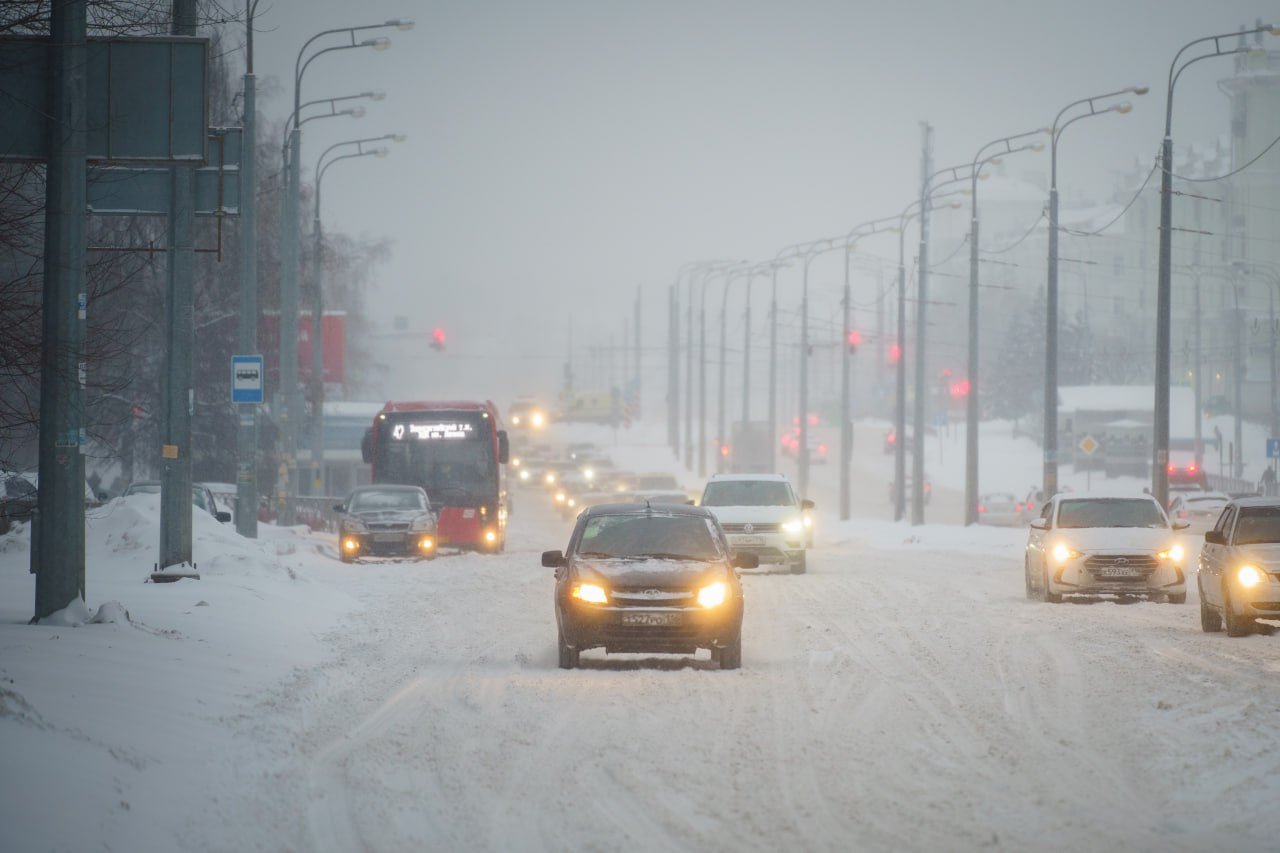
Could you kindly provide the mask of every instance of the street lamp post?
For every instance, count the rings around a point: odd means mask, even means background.
[[[977,194],[979,175],[983,166],[999,161],[1003,156],[1026,150],[1040,151],[1044,147],[1038,143],[1030,143],[1014,146],[1014,142],[1046,133],[1045,128],[1013,135],[994,140],[979,148],[972,161],[970,181],[971,203],[970,244],[970,268],[968,322],[966,427],[965,525],[977,524],[978,491],[979,369],[979,289],[978,276],[979,254],[979,228]],[[997,152],[989,154],[990,149],[998,148]]]
[[[313,407],[311,425],[312,494],[323,494],[324,426],[323,408],[324,398],[323,355],[324,344],[323,321],[323,230],[320,216],[323,178],[330,167],[341,161],[368,156],[385,157],[389,151],[385,147],[369,148],[372,143],[389,140],[399,142],[406,138],[398,133],[343,142],[329,146],[317,160],[314,179],[315,194],[313,224],[314,250],[313,255],[314,291],[311,332],[311,394]],[[355,147],[355,152],[326,159],[331,152],[346,147]]]
[[[301,86],[306,70],[313,61],[325,54],[337,51],[365,47],[382,50],[390,46],[389,40],[381,37],[356,41],[356,33],[388,28],[407,30],[415,26],[411,20],[396,19],[379,24],[326,30],[311,36],[300,48],[295,61],[293,110],[288,120],[293,123],[289,138],[289,159],[286,172],[288,182],[285,194],[285,220],[282,227],[280,303],[280,397],[282,402],[281,423],[284,483],[278,487],[280,522],[292,525],[294,518],[292,503],[285,499],[295,477],[298,410],[297,399],[297,342],[299,233],[300,157],[302,110]],[[350,42],[326,47],[307,55],[308,48],[319,39],[338,34],[346,35]]]
[[[1063,107],[1057,114],[1050,128],[1051,173],[1049,201],[1048,244],[1048,269],[1046,299],[1045,372],[1043,411],[1043,488],[1044,500],[1049,500],[1058,490],[1058,309],[1059,297],[1058,274],[1058,224],[1057,153],[1060,137],[1067,127],[1080,120],[1112,112],[1123,114],[1131,111],[1131,104],[1124,102],[1100,108],[1096,102],[1131,93],[1138,95],[1146,94],[1148,88],[1144,86],[1131,86],[1123,89],[1074,101]],[[1063,118],[1070,110],[1087,105],[1087,110],[1063,122]]]
[[[1171,266],[1173,150],[1171,125],[1174,90],[1178,77],[1191,65],[1202,60],[1238,52],[1223,49],[1223,41],[1254,33],[1268,32],[1273,35],[1280,35],[1280,29],[1271,24],[1251,29],[1199,38],[1185,44],[1175,55],[1169,69],[1164,133],[1161,152],[1161,191],[1158,269],[1155,388],[1153,435],[1153,494],[1163,505],[1167,505],[1168,493],[1169,399],[1170,392],[1172,283]],[[1181,62],[1183,55],[1191,47],[1212,43],[1212,50]]]
[[[748,286],[750,267],[749,262],[743,262],[732,267],[726,272],[722,292],[722,302],[720,316],[720,324],[718,386],[716,469],[717,474],[723,472],[723,464],[725,456],[724,448],[727,443],[726,428],[726,378],[727,356],[727,305],[729,285],[733,277],[740,272],[748,272]]]

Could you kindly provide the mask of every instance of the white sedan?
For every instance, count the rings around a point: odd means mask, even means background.
[[[1280,498],[1254,497],[1231,502],[1211,530],[1207,531],[1200,556],[1197,580],[1200,594],[1202,629],[1208,633],[1226,629],[1228,636],[1239,637],[1252,633],[1256,619],[1280,619]]]
[[[1064,595],[1085,594],[1141,595],[1156,600],[1177,604],[1186,603],[1185,554],[1174,533],[1187,527],[1184,522],[1171,523],[1158,502],[1149,495],[1120,496],[1057,494],[1049,501],[1038,518],[1031,522],[1024,563],[1026,597],[1054,603],[1061,602]]]
[[[1187,522],[1192,530],[1199,532],[1204,531],[1212,527],[1231,498],[1226,493],[1207,491],[1178,492],[1171,500],[1169,514],[1174,520]]]

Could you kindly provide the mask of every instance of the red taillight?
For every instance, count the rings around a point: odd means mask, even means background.
[[[1173,474],[1176,470],[1176,466],[1172,464],[1169,464],[1167,468],[1169,474]]]
[[[1197,469],[1196,465],[1194,463],[1189,465],[1187,469],[1188,473],[1195,473]]]
[[[727,457],[730,455],[730,449],[728,445],[721,445],[720,452],[722,456]]]
[[[979,504],[977,508],[977,512],[980,513],[984,513],[986,512],[986,508],[983,504]]]
[[[818,449],[819,455],[827,453],[827,448],[825,444],[819,444]]]
[[[926,483],[924,487],[924,492],[927,493],[931,493],[932,488],[931,483]]]
[[[887,435],[886,439],[888,443],[892,444],[896,442],[896,436],[893,432]]]
[[[1034,511],[1035,507],[1033,501],[1028,501],[1026,505],[1026,509],[1030,512]]]
[[[1015,512],[1019,512],[1023,511],[1023,505],[1020,503],[1016,504],[1015,505]]]

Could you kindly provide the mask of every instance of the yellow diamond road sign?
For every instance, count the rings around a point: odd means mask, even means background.
[[[1086,435],[1078,444],[1079,449],[1086,455],[1093,455],[1100,446],[1096,439],[1090,435]]]

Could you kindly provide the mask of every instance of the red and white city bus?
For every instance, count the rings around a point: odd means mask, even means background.
[[[506,468],[509,455],[508,437],[493,402],[447,401],[443,402],[387,402],[362,440],[362,458],[372,466],[372,482],[421,486],[426,491],[434,511],[438,512],[437,533],[440,546],[496,552],[505,548],[508,508]]]

